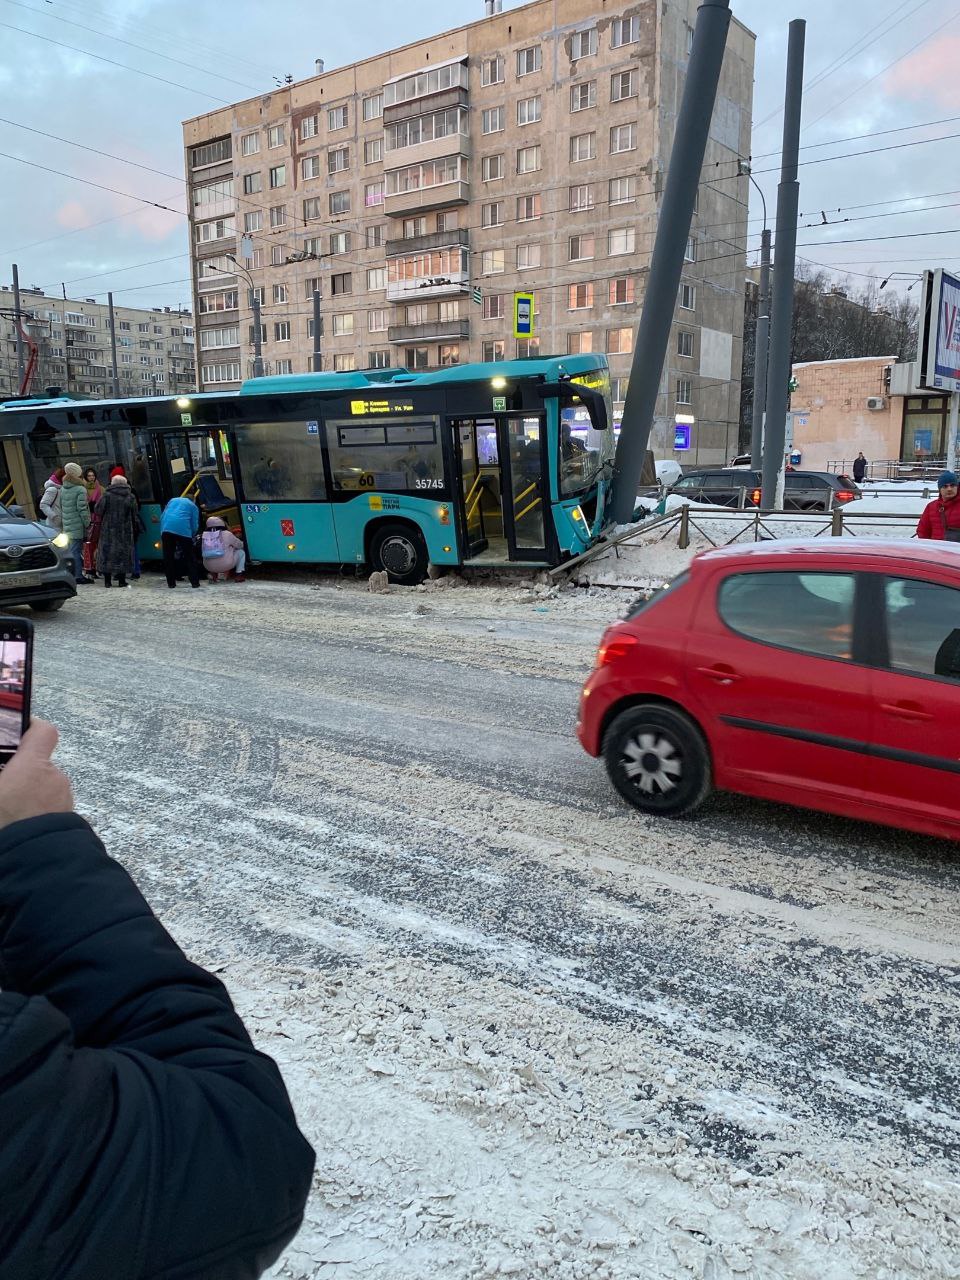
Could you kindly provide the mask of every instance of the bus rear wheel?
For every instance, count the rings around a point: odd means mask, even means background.
[[[428,554],[426,544],[419,530],[411,526],[397,522],[383,525],[376,530],[371,539],[370,556],[373,570],[386,572],[391,581],[404,585],[417,585],[426,578],[428,566]]]

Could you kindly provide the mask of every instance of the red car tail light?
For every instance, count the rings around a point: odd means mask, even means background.
[[[602,639],[598,651],[596,661],[597,667],[607,666],[622,660],[630,655],[633,649],[637,647],[638,641],[630,632],[611,629]]]
[[[835,495],[836,501],[842,503],[850,502],[855,499],[856,495],[854,492],[847,490],[838,490]]]

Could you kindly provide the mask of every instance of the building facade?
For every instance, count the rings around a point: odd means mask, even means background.
[[[320,361],[324,370],[406,367],[411,370],[529,355],[603,351],[609,356],[617,418],[622,405],[693,32],[697,1],[536,0],[530,4],[187,121],[184,130],[201,387],[235,387],[253,372],[252,286],[260,294],[265,371],[280,374],[314,368],[313,291],[321,291]],[[699,461],[721,461],[737,447],[748,182],[736,162],[750,150],[754,36],[733,20],[660,396],[653,448],[670,452],[676,416],[692,423],[691,440]],[[517,291],[534,295],[535,336],[514,338],[513,305]]]
[[[114,393],[109,307],[92,299],[74,300],[46,296],[41,289],[20,288],[20,301],[23,329],[37,347],[37,365],[30,385],[34,393],[52,385],[81,398],[110,398]],[[131,308],[120,305],[114,308],[120,395],[124,397],[159,396],[197,389],[193,317],[187,312],[165,308]],[[0,289],[0,395],[16,395],[20,386],[13,288],[3,284]],[[28,346],[24,342],[24,361],[30,356]]]

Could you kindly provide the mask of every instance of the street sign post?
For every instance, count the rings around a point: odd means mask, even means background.
[[[530,293],[519,293],[514,293],[514,337],[518,339],[533,337],[535,332],[534,317],[534,295]]]

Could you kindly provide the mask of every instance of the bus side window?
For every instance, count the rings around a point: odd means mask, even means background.
[[[243,500],[248,501],[295,501],[326,500],[327,494],[319,436],[313,422],[290,421],[266,423],[237,423],[233,428],[236,438],[236,449],[242,480]]]

